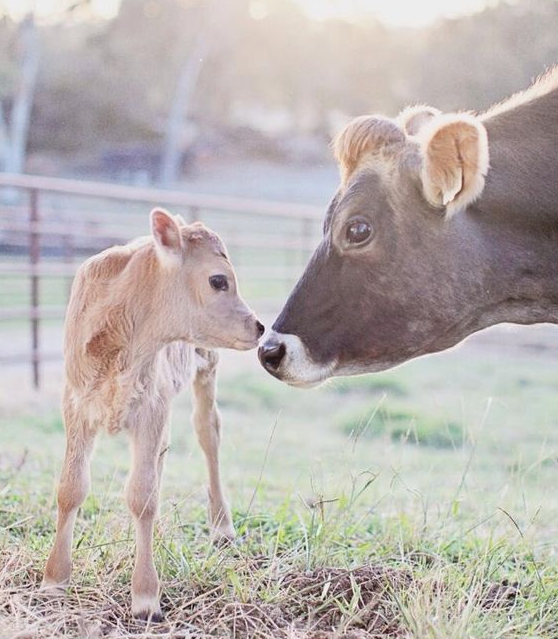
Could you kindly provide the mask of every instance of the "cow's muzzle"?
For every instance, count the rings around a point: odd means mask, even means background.
[[[280,341],[276,341],[270,337],[258,350],[258,356],[261,364],[270,374],[275,375],[280,367],[286,352],[286,348],[284,342]]]
[[[333,362],[329,365],[322,365],[315,362],[311,357],[302,341],[298,336],[291,334],[285,334],[272,331],[258,350],[258,357],[265,370],[278,379],[290,385],[300,387],[310,387],[318,385],[331,376],[334,366]]]

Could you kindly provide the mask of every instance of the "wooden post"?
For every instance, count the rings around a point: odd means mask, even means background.
[[[38,189],[31,189],[30,194],[30,211],[29,220],[30,224],[29,243],[30,275],[31,280],[30,299],[31,343],[31,359],[33,379],[33,386],[37,391],[40,386],[40,379],[39,330],[39,278],[38,265],[40,258],[40,235],[38,227],[39,220],[38,199]]]
[[[302,268],[304,268],[309,258],[309,254],[312,250],[312,240],[313,224],[311,219],[306,217],[302,219],[302,224],[301,235],[303,248],[300,253],[301,259],[301,264]]]
[[[63,262],[65,266],[72,266],[73,262],[73,255],[74,253],[73,248],[72,235],[68,234],[64,234],[62,238],[63,254],[64,258]],[[67,295],[68,301],[70,296],[73,279],[73,275],[67,275],[64,279],[66,280],[67,286]]]
[[[310,251],[312,248],[312,243],[311,243],[313,231],[313,224],[312,220],[305,216],[302,220],[302,237],[305,251]],[[304,262],[305,264],[307,256],[305,252],[304,257]]]

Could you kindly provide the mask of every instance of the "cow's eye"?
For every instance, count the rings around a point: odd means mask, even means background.
[[[226,275],[214,275],[209,278],[209,282],[212,288],[219,291],[227,291],[229,287],[228,281]]]
[[[361,218],[351,220],[347,225],[346,230],[346,239],[349,244],[356,245],[363,244],[371,238],[372,234],[372,227],[369,222]]]

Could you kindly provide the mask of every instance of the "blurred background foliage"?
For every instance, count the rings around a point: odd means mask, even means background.
[[[554,0],[524,0],[489,3],[484,11],[453,19],[442,19],[421,28],[389,28],[365,12],[360,20],[314,19],[294,0],[138,0],[123,0],[112,19],[95,18],[87,9],[88,1],[59,2],[59,11],[48,20],[33,21],[39,62],[26,143],[28,154],[20,170],[53,174],[85,173],[120,179],[130,177],[113,172],[111,166],[130,164],[130,156],[138,155],[148,169],[142,176],[150,181],[173,182],[183,177],[195,160],[215,154],[314,163],[328,160],[327,141],[349,116],[379,111],[391,116],[408,103],[427,102],[444,110],[461,109],[479,110],[521,88],[558,58],[558,3]],[[0,96],[4,128],[7,132],[22,82],[21,74],[28,51],[22,43],[25,21],[14,22],[7,12],[0,21]],[[4,132],[0,142],[5,148],[10,136]],[[9,153],[2,152],[4,166]]]

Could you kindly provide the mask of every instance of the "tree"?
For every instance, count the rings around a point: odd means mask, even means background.
[[[160,179],[161,184],[167,186],[177,179],[182,147],[182,132],[189,105],[201,72],[204,59],[209,50],[210,34],[209,24],[205,24],[199,31],[193,46],[179,74],[165,129]]]
[[[235,29],[231,25],[237,23],[235,13],[239,9],[245,8],[245,3],[241,1],[234,2],[230,0],[224,5],[217,0],[207,0],[201,11],[200,24],[192,46],[188,52],[178,74],[177,82],[166,123],[164,134],[163,152],[161,161],[160,182],[166,186],[174,182],[178,177],[183,140],[184,124],[190,114],[191,107],[202,69],[209,55],[225,48],[231,44],[230,33]],[[229,33],[229,38],[223,35]]]
[[[19,26],[18,43],[18,65],[21,70],[12,99],[12,104],[9,122],[6,116],[4,104],[0,103],[0,165],[3,171],[18,173],[23,172],[25,163],[25,157],[31,112],[39,68],[39,41],[36,24],[33,14],[28,14],[21,22]]]
[[[34,13],[31,11],[18,23],[16,39],[16,68],[20,71],[14,83],[15,87],[12,95],[0,95],[0,170],[13,173],[20,173],[24,171],[32,111],[39,72],[41,49],[39,33]],[[59,8],[54,16],[61,22],[77,11],[90,8],[91,0],[61,0]]]

